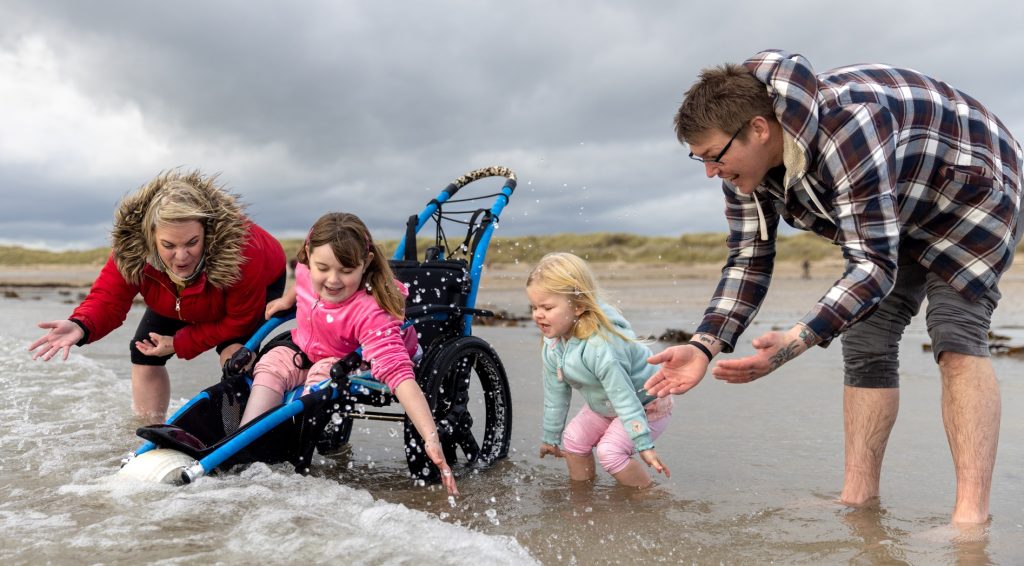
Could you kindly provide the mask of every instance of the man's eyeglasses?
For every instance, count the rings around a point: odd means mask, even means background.
[[[731,137],[718,155],[713,158],[705,158],[695,155],[692,151],[688,155],[690,159],[700,162],[706,165],[721,165],[722,161],[721,160],[726,153],[730,148],[733,142],[739,134],[745,127],[746,123],[745,122]]]

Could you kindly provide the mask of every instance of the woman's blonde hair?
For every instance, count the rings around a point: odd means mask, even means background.
[[[366,225],[354,214],[338,212],[332,212],[323,215],[316,221],[310,231],[304,246],[300,247],[296,257],[297,261],[309,267],[309,251],[323,245],[329,245],[335,257],[343,267],[353,268],[358,267],[363,261],[367,263],[361,283],[368,294],[372,294],[381,308],[400,319],[404,318],[405,298],[396,286],[393,272],[383,253],[374,241]],[[367,258],[372,251],[373,257],[367,262]]]
[[[600,306],[601,293],[592,270],[584,260],[574,254],[565,252],[555,252],[544,255],[527,277],[526,287],[535,286],[547,292],[566,297],[574,311],[578,307],[583,309],[573,327],[573,336],[580,339],[585,339],[597,332],[614,335],[627,340],[633,340],[619,332]]]
[[[209,221],[214,216],[207,208],[209,200],[198,187],[184,179],[174,179],[168,181],[156,192],[145,211],[142,226],[143,238],[150,254],[158,259],[157,245],[155,234],[157,227],[189,221],[198,221],[204,228],[204,253],[206,248],[209,234]],[[162,265],[159,261],[155,265]]]

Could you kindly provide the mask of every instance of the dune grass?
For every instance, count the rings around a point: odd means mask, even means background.
[[[674,237],[655,237],[624,233],[600,233],[578,234],[566,233],[542,236],[500,237],[493,238],[487,252],[488,264],[536,263],[545,253],[556,251],[570,251],[592,262],[604,262],[650,264],[665,262],[687,264],[721,263],[727,254],[725,233],[695,233]],[[57,265],[73,266],[102,265],[109,255],[109,248],[57,252],[31,249],[14,246],[0,246],[0,266]],[[841,250],[828,241],[810,233],[779,236],[777,244],[777,261],[801,261],[842,260]],[[285,239],[281,241],[288,258],[293,258],[302,241],[298,239]],[[389,258],[398,245],[398,240],[380,242]],[[420,258],[427,246],[434,245],[432,240],[422,238],[417,242]],[[1017,247],[1018,252],[1024,251],[1023,243]],[[460,242],[452,241],[453,246]]]
[[[66,265],[70,266],[101,265],[105,262],[110,252],[110,248],[97,248],[85,250],[56,252],[50,251],[31,249],[15,246],[0,246],[0,265],[12,266],[31,265]]]
[[[492,239],[487,254],[488,263],[496,264],[534,263],[546,253],[553,251],[569,251],[595,262],[653,263],[664,262],[695,264],[721,262],[726,257],[725,234],[717,233],[684,234],[678,237],[652,237],[623,233],[566,234],[540,236],[500,237]],[[109,256],[109,248],[57,252],[31,249],[14,246],[0,246],[0,265],[10,266],[29,265],[101,265]],[[778,260],[785,261],[818,260],[841,257],[838,248],[812,234],[799,234],[779,237]],[[298,239],[280,240],[289,258],[294,257],[302,241]],[[398,245],[398,240],[381,242],[386,254],[390,256]],[[425,238],[418,241],[419,255],[434,242]]]

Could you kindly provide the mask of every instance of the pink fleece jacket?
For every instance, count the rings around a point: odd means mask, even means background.
[[[373,376],[387,385],[392,391],[405,380],[414,379],[413,364],[411,360],[417,349],[417,336],[413,329],[401,330],[402,321],[380,307],[373,295],[361,290],[339,303],[324,302],[313,291],[309,268],[299,262],[295,268],[296,284],[297,327],[292,330],[292,338],[313,363],[328,357],[344,357],[362,345],[362,358],[370,364]],[[408,295],[407,287],[396,279],[395,283],[404,296]]]

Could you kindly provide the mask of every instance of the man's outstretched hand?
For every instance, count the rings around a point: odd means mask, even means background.
[[[664,397],[670,394],[683,394],[697,385],[703,378],[710,363],[706,355],[692,345],[678,345],[667,348],[663,351],[648,358],[648,364],[661,364],[661,369],[645,382],[644,387],[649,394],[660,397]]]
[[[798,324],[786,332],[769,332],[753,340],[754,354],[743,358],[720,360],[712,371],[713,377],[731,383],[747,383],[753,381],[770,373],[785,363],[801,354],[818,341],[817,337],[801,324]]]

